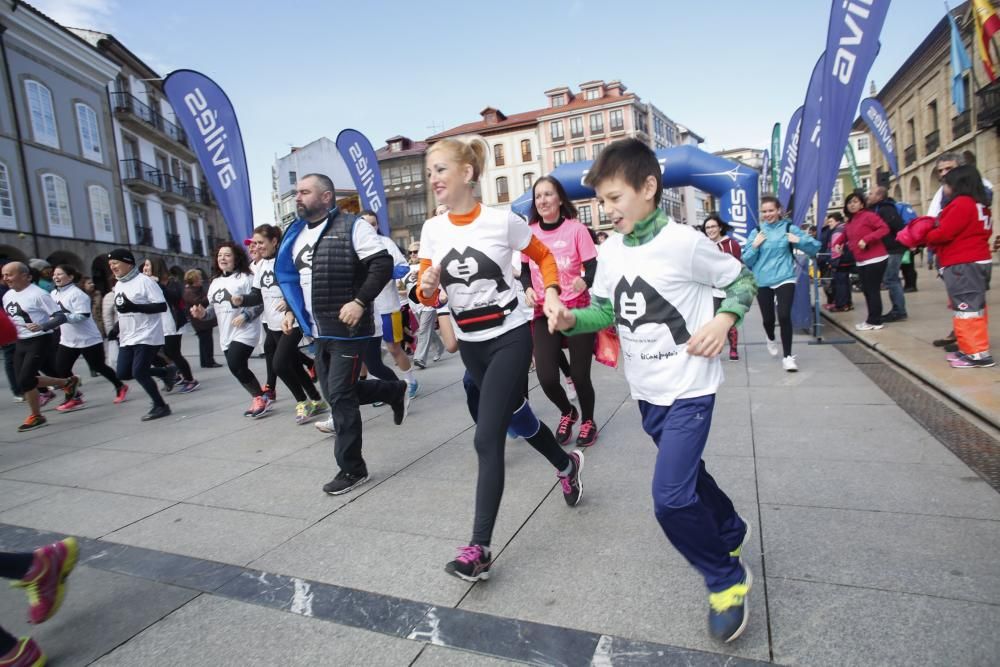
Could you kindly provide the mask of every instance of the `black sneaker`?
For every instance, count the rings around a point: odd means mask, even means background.
[[[163,379],[165,393],[171,393],[179,380],[177,367],[172,365],[166,368],[167,374]]]
[[[450,574],[466,581],[472,582],[489,579],[489,570],[492,563],[488,548],[479,545],[460,546],[456,559],[446,564],[445,571]]]
[[[413,360],[413,365],[420,369],[426,369],[426,365],[424,362],[417,360]]]
[[[579,414],[576,408],[572,407],[571,411],[561,416],[555,435],[557,442],[561,445],[565,445],[569,440],[572,434],[572,428],[579,418]]]
[[[905,314],[892,313],[890,312],[882,317],[884,323],[892,322],[903,321],[907,320],[907,315]]]
[[[408,390],[408,385],[405,381],[401,381],[402,387],[402,395],[398,400],[390,403],[393,411],[394,423],[398,425],[402,424],[408,412],[408,408],[411,400],[410,394]]]
[[[943,346],[944,351],[951,353],[958,352],[959,348],[957,343],[950,343]]]
[[[335,478],[323,486],[323,491],[330,495],[340,495],[350,491],[368,480],[367,474],[355,475],[341,471],[335,477]]]
[[[169,406],[164,404],[159,406],[153,406],[149,413],[141,417],[141,421],[149,421],[169,416],[171,414],[171,410]]]
[[[937,339],[932,341],[932,345],[936,347],[944,347],[948,345],[957,343],[957,339],[952,334],[947,337],[941,339]]]
[[[572,470],[570,474],[565,476],[560,473],[559,476],[565,501],[568,505],[572,507],[577,505],[582,497],[582,485],[581,474],[584,464],[583,452],[579,450],[574,450],[568,455],[572,463]]]

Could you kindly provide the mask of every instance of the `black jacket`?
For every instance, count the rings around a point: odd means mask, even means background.
[[[889,234],[882,238],[883,243],[888,253],[894,255],[901,255],[908,249],[896,240],[896,234],[904,228],[904,222],[895,206],[895,201],[891,198],[887,198],[869,208],[883,219],[889,228]]]

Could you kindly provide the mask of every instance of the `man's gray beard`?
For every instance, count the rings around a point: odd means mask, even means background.
[[[296,208],[300,218],[305,220],[309,220],[322,214],[327,212],[321,207],[316,207],[315,209],[311,209],[301,206]]]

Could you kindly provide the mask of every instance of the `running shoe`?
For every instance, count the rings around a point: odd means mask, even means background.
[[[267,393],[254,397],[251,407],[251,412],[250,417],[255,419],[263,416],[270,411],[272,402]]]
[[[323,491],[330,495],[342,495],[365,483],[368,479],[367,474],[356,475],[340,471],[335,478],[323,486]]]
[[[407,415],[411,397],[407,387],[404,386],[400,399],[391,403],[395,425],[401,425]]]
[[[459,548],[457,557],[445,565],[446,572],[463,580],[472,582],[489,579],[489,572],[492,562],[488,548],[478,545],[467,545]]]
[[[16,403],[22,403],[26,400],[25,399],[23,395],[18,394],[13,396],[13,402]]]
[[[795,356],[793,355],[787,355],[782,360],[782,365],[783,369],[787,372],[797,372],[798,368]]]
[[[771,357],[776,357],[779,355],[780,351],[779,347],[776,341],[772,340],[767,340],[766,345],[767,350]]]
[[[572,463],[572,470],[568,475],[558,474],[560,480],[565,501],[571,507],[576,506],[580,501],[582,497],[582,484],[581,475],[584,464],[583,452],[580,450],[575,450],[569,453],[569,457]]]
[[[73,374],[67,381],[63,388],[66,396],[70,398],[75,397],[78,393],[79,388],[82,383],[79,377]]]
[[[39,407],[43,407],[55,398],[55,394],[50,390],[46,389],[43,391],[39,389]]]
[[[720,592],[710,593],[709,598],[709,613],[708,620],[709,632],[713,638],[728,643],[739,637],[745,631],[748,620],[748,613],[747,596],[752,585],[752,576],[750,570],[743,565],[745,575],[743,581]]]
[[[559,421],[556,433],[557,442],[561,445],[565,445],[569,440],[572,434],[572,427],[579,418],[579,414],[576,408],[573,406],[570,412],[562,415]]]
[[[964,356],[962,352],[956,351],[950,351],[945,357],[946,362],[951,362],[956,360]]]
[[[884,329],[882,324],[871,324],[867,322],[862,322],[855,325],[855,330],[860,331],[872,331]]]
[[[330,434],[335,434],[336,432],[332,416],[326,420],[321,422],[315,422],[314,425],[317,430],[323,433]]]
[[[68,398],[61,404],[55,410],[62,412],[67,412],[82,408],[85,404],[81,394],[77,396]]]
[[[413,360],[413,365],[417,367],[419,369],[426,369],[426,365],[424,362],[417,360]]]
[[[123,403],[126,399],[129,389],[129,385],[123,383],[116,391],[116,396],[112,403],[117,404]]]
[[[141,421],[150,421],[166,417],[172,414],[170,407],[165,404],[158,406],[154,405],[149,412],[141,417]]]
[[[63,540],[34,550],[32,565],[22,579],[12,583],[12,587],[24,588],[29,601],[28,623],[39,624],[49,619],[58,611],[65,594],[65,581],[75,566],[78,558],[78,544],[74,537],[68,537]]]
[[[36,429],[47,424],[47,419],[41,415],[30,415],[18,428],[18,432],[24,432]]]
[[[330,408],[328,403],[321,399],[319,400],[311,400],[310,402],[312,405],[315,414],[319,414],[328,412]]]
[[[575,384],[571,378],[566,378],[566,393],[568,400],[572,401],[577,399],[577,393],[575,389]]]
[[[995,361],[992,356],[988,356],[980,358],[973,358],[968,355],[963,355],[958,358],[949,362],[952,368],[966,369],[971,368],[988,368],[995,366]]]
[[[46,663],[47,658],[35,641],[29,637],[21,637],[14,646],[5,656],[0,656],[0,667],[43,667]]]
[[[164,388],[166,393],[171,393],[178,382],[178,372],[176,366],[171,365],[166,367],[167,375],[163,378]]]
[[[415,398],[419,389],[419,382],[415,379],[411,381],[407,381],[409,395],[411,399]]]
[[[959,350],[957,343],[950,343],[943,346],[942,345],[942,349],[947,352],[958,352]]]
[[[385,403],[381,401],[377,401],[373,403],[372,402],[372,407],[376,408],[381,407],[385,405]]]
[[[200,383],[197,379],[193,379],[189,381],[184,381],[180,383],[179,388],[179,393],[188,393],[192,392],[196,390],[200,387]]]
[[[272,402],[276,401],[276,388],[269,385],[265,385],[262,389],[263,393],[267,395],[268,399]]]
[[[588,447],[595,444],[598,434],[598,430],[594,421],[590,419],[582,421],[576,441],[577,447]]]
[[[306,415],[306,411],[307,405],[305,401],[301,401],[296,403],[295,410],[295,421],[297,425],[301,425],[307,422],[308,418]]]
[[[953,334],[951,334],[943,338],[932,341],[932,345],[936,347],[945,347],[948,345],[957,343],[957,340]]]

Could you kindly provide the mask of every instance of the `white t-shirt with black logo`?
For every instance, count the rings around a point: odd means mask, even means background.
[[[75,285],[71,284],[51,291],[51,295],[61,311],[67,314],[86,314],[85,318],[76,322],[66,322],[60,326],[60,344],[68,348],[81,349],[102,343],[103,339],[97,326],[92,317],[91,299],[85,292]]]
[[[119,329],[119,345],[123,347],[137,345],[164,345],[163,319],[161,313],[127,312],[129,313],[118,313]],[[116,306],[123,303],[123,297],[136,304],[165,303],[164,295],[157,282],[141,273],[127,281],[118,280],[113,288]]]
[[[400,310],[400,300],[395,279],[390,279],[374,301],[375,316],[377,320],[384,314],[389,314]],[[394,271],[397,266],[407,266],[407,262],[395,242],[384,236],[376,236],[382,246],[392,257]]]
[[[294,264],[299,273],[299,280],[303,295],[305,308],[310,319],[314,322],[312,302],[312,278],[313,250],[320,239],[336,240],[331,235],[326,233],[328,219],[313,226],[306,224],[294,241],[292,250]],[[375,230],[364,219],[353,223],[352,242],[357,257],[362,260],[384,249]],[[314,323],[312,335],[319,335]]]
[[[263,299],[263,309],[262,320],[270,331],[281,331],[284,313],[278,310],[278,306],[283,302],[283,295],[277,282],[274,270],[275,258],[266,258],[261,260],[254,273],[253,287],[260,291]]]
[[[432,265],[441,267],[441,286],[447,294],[448,306],[456,319],[460,319],[464,311],[490,307],[505,307],[513,301],[518,303],[498,326],[474,332],[465,332],[456,327],[456,335],[460,340],[473,341],[490,340],[528,322],[522,307],[523,300],[513,273],[513,255],[527,247],[533,236],[527,222],[512,212],[482,206],[478,217],[470,223],[462,225],[453,224],[446,213],[425,221],[421,235],[420,259],[430,259]]]
[[[637,247],[626,247],[620,234],[610,238],[602,246],[593,288],[593,296],[612,300],[626,375],[632,398],[667,407],[677,399],[698,397],[715,393],[724,379],[719,357],[709,358],[688,355],[686,345],[691,336],[714,317],[713,289],[727,286],[736,280],[742,269],[741,263],[730,255],[719,252],[716,246],[702,234],[684,225],[669,223],[652,241]]]
[[[11,289],[4,293],[2,301],[5,311],[16,326],[18,339],[27,339],[50,334],[52,331],[31,331],[26,328],[27,324],[41,324],[49,319],[51,315],[58,311],[59,307],[49,294],[32,282],[24,289],[19,292]]]
[[[237,327],[233,324],[233,320],[242,313],[244,307],[232,305],[233,296],[245,296],[251,292],[254,278],[252,274],[234,274],[219,276],[212,280],[207,293],[209,307],[213,308],[219,325],[220,346],[224,352],[232,342],[239,342],[255,348],[260,337],[261,318],[256,318]]]

